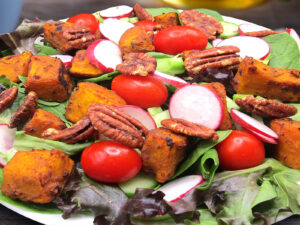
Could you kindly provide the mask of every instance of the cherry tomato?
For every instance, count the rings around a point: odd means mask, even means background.
[[[85,173],[90,177],[98,181],[110,183],[116,183],[125,181],[135,176],[140,170],[142,166],[142,162],[141,158],[137,152],[133,149],[127,146],[114,141],[101,141],[93,144],[87,147],[83,152],[81,158],[81,165]]]
[[[219,158],[221,167],[228,170],[236,170],[249,168],[260,165],[264,162],[265,156],[265,149],[263,143],[257,138],[253,135],[248,132],[239,130],[234,130],[227,138],[216,146],[218,153]]]
[[[147,31],[154,31],[155,27],[157,24],[156,22],[148,20],[142,20],[144,21],[139,21],[133,24],[136,26],[139,26],[146,30]]]
[[[167,88],[165,86],[161,81],[153,77],[146,76],[144,77],[140,76],[124,75],[119,75],[113,79],[111,87],[112,91],[113,90],[120,96],[129,104],[138,106],[144,108],[156,107],[160,106],[167,100],[168,94]]]
[[[97,18],[94,15],[90,14],[78,14],[68,19],[67,22],[78,24],[86,27],[90,28],[91,35],[92,34],[94,34],[99,28],[99,22]]]
[[[160,31],[154,36],[154,44],[156,51],[174,55],[182,52],[186,50],[192,50],[197,49],[201,50],[206,48],[208,40],[204,33],[197,29],[192,27],[184,26],[174,26],[167,28]]]

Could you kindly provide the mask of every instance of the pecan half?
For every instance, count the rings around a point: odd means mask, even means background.
[[[33,116],[37,108],[38,102],[38,98],[37,94],[33,91],[30,91],[27,96],[26,96],[24,101],[21,105],[12,116],[10,122],[9,126],[10,128],[14,128],[24,123]]]
[[[188,135],[186,136],[193,136],[198,137],[204,139],[218,140],[220,138],[219,137],[215,130],[213,130],[205,126],[187,121],[183,119],[166,119],[162,121],[160,123],[168,129],[176,133]]]
[[[142,6],[137,3],[136,3],[133,8],[134,11],[139,20],[148,20],[153,21],[153,19],[152,15],[149,14]]]
[[[139,148],[143,146],[144,141],[144,137],[147,135],[148,131],[140,122],[123,112],[113,107],[105,105],[99,104],[94,104],[88,108],[88,116],[91,121],[93,126],[99,133],[107,137],[129,146],[135,148]]]
[[[242,35],[246,36],[261,37],[263,37],[274,34],[276,34],[280,33],[272,30],[263,30],[261,31],[250,32],[246,32]]]
[[[235,53],[239,53],[239,48],[232,46],[224,46],[222,47],[217,47],[200,51],[196,51],[196,50],[185,53],[183,53],[185,59],[184,62],[186,69],[191,76],[195,76],[200,73],[204,72],[207,69],[221,68],[230,69],[237,68],[243,59]]]
[[[11,106],[15,100],[18,94],[18,88],[15,86],[12,87],[12,88],[2,91],[0,95],[0,113],[1,113]]]
[[[95,131],[88,117],[84,117],[84,118],[80,120],[76,123],[70,127],[62,130],[57,130],[53,128],[50,128],[43,132],[42,136],[46,139],[60,141],[70,144],[76,143],[82,141],[89,140],[95,137]]]
[[[279,102],[273,100],[265,99],[259,99],[252,96],[248,96],[241,98],[237,98],[235,102],[243,109],[247,112],[256,115],[266,118],[280,118],[289,117],[295,115],[297,112],[297,108],[293,106]]]
[[[213,17],[203,13],[201,13],[195,10],[185,10],[180,14],[180,18],[184,26],[185,25],[190,26],[196,28],[200,30],[206,35],[209,40],[213,40],[216,39],[216,35],[217,36],[223,32],[223,27],[221,23],[216,19]]]
[[[117,65],[116,69],[123,74],[134,75],[146,76],[150,73],[154,73],[157,65],[156,59],[155,58],[144,53],[129,53],[125,55],[124,54],[123,60],[124,60],[122,64]]]

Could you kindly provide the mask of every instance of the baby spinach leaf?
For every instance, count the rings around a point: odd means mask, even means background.
[[[195,9],[195,10],[200,12],[211,16],[215,18],[220,21],[224,21],[224,20],[221,14],[216,11],[208,9],[201,8],[199,9]]]
[[[34,47],[37,49],[38,55],[58,55],[63,54],[62,52],[56,49],[51,46],[44,45],[34,44]]]
[[[202,156],[216,145],[225,139],[231,132],[231,130],[227,130],[225,131],[217,131],[219,138],[217,141],[205,140],[201,140],[196,148],[190,153],[189,154],[186,159],[182,162],[172,178],[173,179],[177,177],[187,170],[188,169]]]
[[[175,9],[171,8],[148,8],[146,9],[148,13],[154,17],[157,16],[168,13],[173,12],[177,13],[178,15],[179,13],[179,11]]]
[[[113,72],[104,74],[99,76],[100,77],[90,78],[82,80],[84,82],[92,82],[97,83],[103,81],[111,80],[115,77],[121,73],[119,71],[115,71]]]
[[[80,152],[93,143],[93,142],[80,143],[76,144],[68,144],[58,141],[48,140],[40,138],[25,134],[24,131],[17,131],[15,137],[13,148],[17,150],[22,150],[43,149],[50,150],[54,149],[58,149],[64,152],[68,155],[74,155]]]
[[[295,40],[287,33],[279,33],[281,34],[276,34],[267,36],[263,38],[264,40],[268,42],[271,48],[270,56],[270,60],[268,64],[270,66],[278,68],[291,69],[295,69],[299,70],[300,68],[299,57],[300,59],[300,52],[297,44]]]
[[[291,103],[288,105],[291,105],[297,108],[297,112],[294,116],[290,117],[292,119],[296,121],[300,121],[300,104],[298,103]]]
[[[217,151],[215,149],[211,149],[205,153],[201,158],[200,162],[200,166],[199,171],[196,171],[197,175],[198,173],[202,175],[204,179],[207,179],[208,181],[204,183],[197,187],[197,189],[201,190],[205,190],[209,188],[211,185],[212,184],[215,173],[219,166],[219,160]]]

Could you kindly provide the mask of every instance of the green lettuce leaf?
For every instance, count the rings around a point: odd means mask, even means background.
[[[300,62],[299,64],[300,52],[298,46],[295,40],[287,33],[279,33],[281,34],[276,34],[267,36],[263,38],[264,40],[268,42],[271,48],[270,56],[270,60],[268,64],[270,66],[278,68],[291,69],[295,69],[300,70]]]
[[[63,54],[62,52],[50,46],[44,45],[34,44],[34,46],[37,50],[38,55],[59,55]]]
[[[291,169],[283,165],[275,159],[267,159],[264,163],[256,167],[243,170],[231,171],[227,171],[216,174],[212,186],[206,191],[202,192],[204,202],[211,212],[215,213],[219,223],[224,224],[238,224],[249,225],[267,224],[271,224],[279,221],[293,214],[300,214],[300,185],[298,184],[300,180],[300,171]]]
[[[80,143],[76,144],[68,144],[58,141],[48,140],[40,138],[25,134],[24,131],[17,131],[16,134],[13,147],[17,150],[22,150],[43,149],[50,150],[54,149],[58,149],[64,152],[68,155],[75,155],[80,152],[93,143],[93,142]]]
[[[11,33],[1,34],[0,36],[0,40],[2,40],[5,44],[5,46],[0,46],[0,49],[6,49],[8,48],[12,50],[14,54],[19,54],[25,51],[30,51],[34,54],[36,54],[37,53],[35,48],[33,44],[35,40],[43,31],[43,27],[46,22],[38,19],[31,20],[25,19],[16,29],[15,31]]]
[[[101,76],[93,78],[90,78],[82,80],[84,82],[92,82],[96,83],[104,81],[111,80],[115,77],[121,73],[117,71],[115,71],[110,73],[109,73],[101,75]]]

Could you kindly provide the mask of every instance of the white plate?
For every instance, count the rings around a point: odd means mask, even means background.
[[[34,212],[27,210],[22,209],[24,208],[17,207],[13,205],[6,203],[0,201],[0,205],[1,204],[6,207],[19,214],[33,220],[46,225],[93,225],[93,223],[94,217],[90,215],[73,215],[71,218],[67,219],[63,219],[61,214],[50,214],[42,213],[44,214]],[[254,24],[249,22],[242,20],[226,16],[223,16],[223,17],[225,21],[234,23],[238,25],[247,23],[248,24]],[[158,224],[163,225],[163,222]],[[147,225],[150,225],[150,223],[147,223]]]

